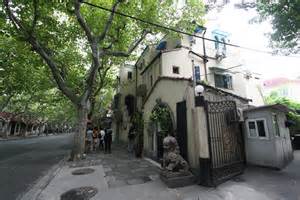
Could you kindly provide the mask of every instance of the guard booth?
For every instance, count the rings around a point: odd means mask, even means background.
[[[276,105],[271,105],[251,108],[244,111],[244,117],[245,121],[244,130],[246,160],[248,164],[270,167],[279,169],[283,168],[291,162],[293,158],[293,153],[290,136],[289,130],[287,126],[287,122],[286,115],[289,110],[286,106],[279,104],[274,104]]]

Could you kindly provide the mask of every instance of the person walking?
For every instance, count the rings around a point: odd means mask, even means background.
[[[105,146],[105,153],[111,153],[111,149],[112,137],[112,129],[109,127],[110,128],[106,129],[104,138]]]
[[[93,134],[93,131],[89,126],[86,134],[86,143],[87,141],[86,145],[87,143],[86,147],[86,151],[87,153],[91,151],[92,151]]]
[[[135,128],[133,124],[132,124],[129,130],[128,135],[128,151],[129,153],[133,153],[134,148],[135,134],[136,136],[135,132]]]
[[[96,151],[96,146],[98,142],[98,133],[99,135],[98,128],[96,127],[94,127],[93,132],[93,151]]]
[[[100,150],[104,150],[104,140],[105,132],[100,126],[100,132],[98,138],[99,136],[99,148]]]

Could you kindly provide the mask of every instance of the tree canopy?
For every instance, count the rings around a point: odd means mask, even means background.
[[[46,1],[32,0],[26,3],[21,0],[4,0],[0,10],[1,17],[1,24],[5,27],[1,32],[14,39],[19,41],[26,42],[35,53],[43,60],[44,64],[51,73],[52,78],[55,82],[58,89],[71,101],[78,112],[78,130],[76,134],[72,156],[74,158],[80,158],[83,152],[84,146],[84,141],[87,118],[90,105],[90,99],[97,87],[95,87],[97,76],[105,71],[105,63],[109,63],[118,58],[128,58],[145,39],[149,34],[168,33],[166,30],[141,21],[119,15],[115,12],[121,12],[127,15],[133,16],[153,23],[157,23],[187,31],[193,30],[192,21],[196,21],[196,24],[203,24],[204,7],[200,0],[187,0],[184,6],[179,8],[174,0],[155,1],[151,0],[92,0],[88,2],[103,7],[109,10],[100,9],[94,6],[87,5],[84,1],[78,0],[56,1]]]
[[[267,104],[274,104],[278,103],[286,106],[291,109],[295,111],[295,112],[289,112],[288,114],[288,118],[296,123],[295,124],[291,129],[293,133],[294,130],[300,131],[300,114],[296,112],[300,110],[300,102],[297,102],[287,98],[279,96],[277,92],[272,92],[269,96],[265,98],[265,100]]]
[[[300,53],[300,0],[280,0],[276,1],[262,0],[257,1],[257,8],[263,20],[264,19],[270,19],[273,27],[273,31],[270,35],[270,41],[271,47],[280,51],[284,51],[290,53]]]

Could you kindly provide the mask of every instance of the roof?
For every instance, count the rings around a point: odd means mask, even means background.
[[[158,83],[159,82],[163,80],[181,81],[187,81],[192,82],[192,78],[176,77],[160,76],[155,82],[148,93],[144,100],[143,105],[146,103],[151,95],[155,88]],[[217,91],[217,92],[225,94],[241,100],[248,102],[253,101],[250,99],[248,99],[232,93],[222,90],[206,84],[202,83],[197,83],[197,85],[202,85],[206,88]]]
[[[271,105],[266,105],[257,107],[253,107],[248,109],[245,109],[244,112],[249,112],[263,110],[269,109],[270,110],[276,110],[286,113],[292,111],[293,111],[293,110],[284,105],[280,104],[275,104]]]
[[[249,102],[252,102],[252,99],[250,99],[234,94],[223,90],[212,86],[206,84],[201,82],[198,82],[195,84],[204,86],[204,88],[208,88],[214,90],[218,92],[224,93],[225,94],[236,98],[242,100]]]

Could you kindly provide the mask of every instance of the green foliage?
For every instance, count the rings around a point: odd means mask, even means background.
[[[45,65],[40,57],[34,52],[33,52],[28,44],[7,35],[0,35],[0,57],[2,58],[0,61],[1,70],[0,77],[0,105],[1,111],[4,111],[16,113],[23,113],[36,119],[38,118],[44,121],[61,123],[65,122],[72,123],[74,120],[75,114],[73,106],[70,103],[56,88],[55,84],[48,69]]]
[[[273,27],[274,32],[270,34],[271,46],[276,49],[284,49],[291,53],[296,53],[300,51],[299,41],[300,37],[300,0],[287,0],[289,1],[283,0],[274,1],[264,0],[259,0],[257,4],[257,8],[263,20],[264,19],[270,19]]]
[[[95,65],[91,44],[86,34],[80,25],[74,11],[74,0],[60,1],[34,1],[14,0],[10,6],[13,13],[20,21],[27,33],[31,33],[33,38],[43,47],[51,60],[56,64],[59,75],[72,94],[67,97],[74,102],[70,97],[83,98],[88,88],[93,88],[94,92],[100,86],[100,92],[91,97],[96,100],[95,110],[99,111],[101,107],[109,105],[114,92],[115,76],[115,71],[108,70],[108,74],[95,80],[92,84],[88,84],[87,78]],[[38,54],[39,52],[28,44],[30,38],[10,20],[3,4],[0,5],[0,21],[1,63],[1,97],[0,101],[4,104],[13,94],[7,109],[13,111],[24,111],[47,117],[52,120],[73,119],[75,115],[75,111],[69,100],[61,96],[64,91],[60,88],[62,93],[55,89],[57,82],[53,70]],[[147,0],[122,1],[116,10],[140,18],[144,20],[179,28],[185,31],[190,31],[194,28],[191,22],[195,21],[199,24],[203,24],[204,6],[200,0],[188,0],[183,8],[179,12],[174,5],[176,1],[170,0],[159,1]],[[166,35],[168,31],[137,21],[117,15],[115,15],[110,28],[104,38],[97,43],[98,52],[105,50],[127,52],[133,42],[139,38],[144,30],[149,30],[154,37],[162,33]],[[85,4],[80,4],[80,12],[93,36],[99,36],[105,28],[109,17],[111,13],[100,9],[91,7]],[[98,57],[103,64],[92,77],[101,76],[106,69],[124,62],[125,58],[116,57],[108,55]],[[116,0],[92,0],[88,2],[111,9]],[[131,60],[135,57],[127,57],[126,60]]]
[[[274,104],[278,103],[286,106],[291,109],[296,110],[300,110],[300,102],[297,102],[284,97],[280,97],[277,93],[278,92],[272,92],[269,96],[265,98],[265,102],[268,104]],[[296,123],[296,125],[291,128],[293,130],[291,131],[296,130],[300,131],[300,115],[295,112],[289,112],[287,116],[288,118]]]
[[[172,131],[173,126],[172,121],[171,115],[168,108],[164,106],[157,106],[153,111],[150,116],[150,120],[160,125],[161,130],[163,133],[165,135],[171,131]]]

